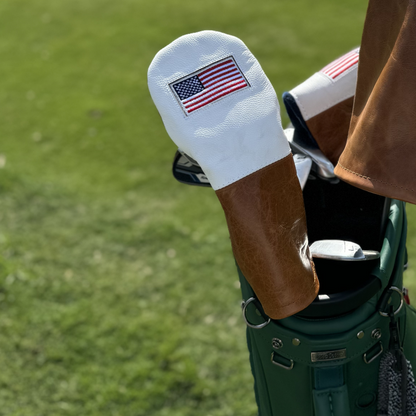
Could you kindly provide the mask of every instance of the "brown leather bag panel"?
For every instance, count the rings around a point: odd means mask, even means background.
[[[309,305],[317,296],[319,285],[309,251],[304,203],[292,156],[290,155],[216,192],[224,210],[230,234],[233,252],[239,266],[256,294],[268,316],[274,319],[281,319],[297,313]]]
[[[361,46],[356,95],[347,144],[334,172],[343,180],[371,192],[416,204],[416,169],[415,165],[416,143],[416,2],[407,0],[370,0]]]
[[[354,99],[353,96],[335,105],[306,121],[307,126],[315,139],[320,149],[327,158],[335,165],[338,161],[341,154],[346,144],[350,122]]]

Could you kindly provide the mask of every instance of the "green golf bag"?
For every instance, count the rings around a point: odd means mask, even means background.
[[[239,269],[243,299],[242,308],[247,327],[247,340],[254,383],[255,394],[260,416],[338,416],[415,415],[416,399],[411,365],[416,366],[416,310],[407,303],[408,298],[403,287],[403,272],[407,264],[406,241],[406,216],[404,203],[368,193],[342,182],[332,183],[315,175],[310,176],[303,191],[310,243],[326,239],[335,239],[355,242],[365,249],[380,251],[380,258],[367,261],[348,261],[314,258],[320,283],[320,294],[309,307],[296,315],[278,321],[270,320],[265,314],[255,294]],[[399,381],[397,389],[394,388],[396,375]],[[389,356],[398,358],[389,364]]]

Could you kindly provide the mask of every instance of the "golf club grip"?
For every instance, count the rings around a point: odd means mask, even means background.
[[[303,310],[315,299],[318,293],[319,285],[308,245],[306,219],[301,189],[297,177],[292,154],[216,192],[224,210],[230,234],[233,252],[238,265],[252,287],[268,316],[274,319],[282,319]]]

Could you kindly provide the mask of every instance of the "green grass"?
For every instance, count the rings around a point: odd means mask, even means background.
[[[186,187],[175,182],[169,173],[175,147],[167,136],[147,91],[146,71],[156,52],[181,34],[208,28],[239,36],[258,58],[279,96],[333,59],[359,44],[366,6],[361,0],[309,2],[305,0],[267,1],[229,0],[202,2],[191,1],[107,0],[3,0],[0,4],[0,110],[0,415],[15,416],[77,415],[164,416],[254,416],[256,411],[243,325],[239,309],[240,295],[225,220],[212,190]],[[410,206],[409,249],[411,259],[416,257],[415,208]],[[416,294],[416,277],[412,268],[407,273],[406,283]]]

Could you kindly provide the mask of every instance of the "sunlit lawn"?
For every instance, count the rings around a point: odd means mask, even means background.
[[[259,2],[230,0],[202,2],[191,1],[107,0],[2,0],[0,8],[0,415],[14,416],[85,415],[254,416],[256,411],[243,324],[239,313],[240,293],[223,214],[212,190],[187,187],[174,182],[170,172],[175,147],[168,138],[147,91],[146,70],[156,51],[183,34],[204,29],[219,30],[240,37],[258,58],[279,96],[344,52],[359,44],[367,4],[357,0],[310,2],[306,0],[263,1]],[[410,207],[409,248],[411,261],[416,255],[416,211]],[[416,293],[415,268],[407,271],[407,284]]]

